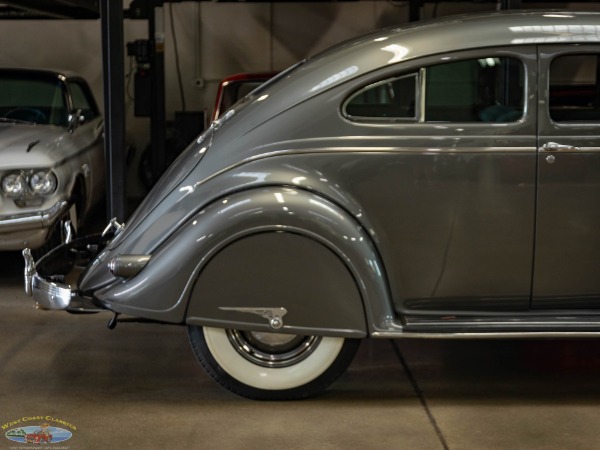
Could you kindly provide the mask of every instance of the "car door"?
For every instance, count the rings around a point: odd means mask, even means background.
[[[539,50],[538,165],[538,184],[532,304],[534,308],[554,308],[555,309],[600,308],[600,45],[562,45],[558,46],[541,46]]]
[[[534,234],[536,171],[536,98],[537,49],[531,45],[513,48],[482,49],[459,52],[411,62],[395,72],[374,77],[345,102],[344,113],[354,128],[346,133],[352,136],[364,135],[363,148],[387,149],[380,153],[369,154],[348,177],[357,188],[352,194],[364,205],[369,205],[368,216],[382,229],[379,247],[388,272],[396,311],[407,316],[424,312],[449,314],[488,311],[527,310],[530,304]]]

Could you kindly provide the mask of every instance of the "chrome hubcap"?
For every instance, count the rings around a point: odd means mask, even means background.
[[[263,367],[276,368],[287,367],[296,364],[309,356],[320,343],[322,337],[316,336],[307,336],[278,333],[264,332],[250,332],[235,330],[227,330],[227,335],[232,345],[239,354],[252,363]]]

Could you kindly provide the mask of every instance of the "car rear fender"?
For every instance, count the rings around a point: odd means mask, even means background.
[[[382,304],[390,305],[384,272],[376,250],[366,231],[352,216],[332,202],[316,194],[299,189],[279,187],[267,187],[237,193],[213,205],[209,220],[214,234],[199,236],[195,239],[211,239],[209,250],[195,270],[195,281],[190,290],[186,322],[190,324],[269,331],[361,337],[366,335],[374,310],[381,312]]]
[[[362,337],[368,333],[369,323],[379,323],[392,315],[385,274],[377,252],[367,232],[354,217],[332,202],[316,194],[299,189],[280,187],[264,187],[238,192],[213,202],[193,216],[155,251],[147,265],[137,276],[114,283],[95,292],[96,299],[114,311],[162,321],[269,331],[274,331],[266,310],[284,311],[282,332]]]

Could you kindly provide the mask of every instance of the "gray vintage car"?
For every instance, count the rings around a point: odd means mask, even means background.
[[[104,188],[103,121],[87,83],[80,77],[70,73],[27,69],[0,69],[0,250],[42,249],[46,246],[54,246],[60,243],[60,235],[64,230],[71,235],[93,205],[103,197]]]
[[[600,13],[503,12],[452,18],[377,32],[341,45],[298,64],[251,93],[222,116],[178,158],[124,226],[113,221],[102,236],[88,237],[58,248],[35,263],[26,251],[26,289],[43,308],[75,310],[101,309],[119,315],[187,326],[194,353],[215,381],[240,395],[260,399],[301,398],[321,391],[347,368],[362,338],[455,337],[534,337],[599,335],[600,326]],[[62,278],[81,258],[92,260],[72,286]]]

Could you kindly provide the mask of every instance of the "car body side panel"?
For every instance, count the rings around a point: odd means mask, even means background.
[[[264,232],[241,238],[220,251],[201,272],[192,292],[186,320],[188,324],[225,327],[260,329],[285,333],[320,334],[365,337],[367,330],[360,292],[349,270],[337,255],[315,239],[292,232]],[[269,327],[269,316],[263,317],[262,311],[270,308],[284,308],[286,312],[282,318],[283,326],[274,330]]]
[[[80,150],[74,152],[69,157],[74,159],[74,166],[72,170],[74,178],[80,177],[85,182],[85,196],[83,204],[85,209],[79,212],[85,214],[91,205],[97,204],[105,195],[105,176],[104,143],[102,138],[103,130],[103,120],[99,116],[88,123],[84,123],[72,132],[71,138],[75,146]]]
[[[597,310],[600,306],[600,122],[598,99],[598,86],[591,85],[597,102],[577,108],[566,108],[567,114],[575,114],[574,120],[553,121],[550,112],[551,100],[540,102],[539,127],[539,151],[535,265],[534,269],[532,307],[538,309],[584,309]],[[585,80],[591,77],[590,83],[596,83],[600,76],[600,45],[558,46],[540,47],[540,99],[547,99],[543,92],[551,89],[552,66],[560,57],[577,55],[590,58],[587,62],[590,74],[586,76],[585,66],[572,65],[567,81],[577,73]],[[563,148],[552,150],[546,147],[550,143],[560,144]],[[566,111],[558,109],[554,114]],[[582,118],[576,115],[583,113]]]

